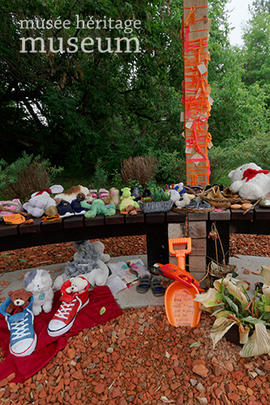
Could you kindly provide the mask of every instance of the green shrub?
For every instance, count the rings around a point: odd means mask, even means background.
[[[53,181],[57,175],[63,171],[62,167],[57,168],[51,165],[50,161],[47,159],[43,159],[39,156],[28,155],[25,151],[22,156],[12,163],[8,164],[2,160],[0,162],[0,185],[1,195],[6,199],[18,198],[23,202],[27,200],[31,195],[33,193],[42,189],[47,188],[53,184]]]
[[[103,166],[102,161],[101,159],[98,159],[95,169],[95,171],[91,179],[91,183],[90,187],[93,188],[97,189],[107,187],[108,183],[108,175],[106,171]]]
[[[227,185],[231,183],[228,177],[228,173],[232,170],[246,163],[253,162],[265,169],[270,169],[270,133],[257,135],[237,143],[231,143],[225,147],[218,146],[211,149],[209,153],[211,169],[212,173],[210,179],[210,183],[217,183]]]
[[[172,152],[167,151],[163,150],[159,150],[157,151],[152,151],[153,155],[157,162],[157,170],[155,178],[158,184],[178,183],[181,181],[185,181],[185,158],[184,151],[180,152],[176,150]]]

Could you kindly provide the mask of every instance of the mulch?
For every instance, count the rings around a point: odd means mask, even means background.
[[[122,316],[102,325],[82,331],[76,336],[70,338],[67,346],[50,363],[31,378],[22,384],[8,383],[0,389],[0,402],[7,404],[91,404],[121,405],[134,404],[148,404],[159,405],[171,403],[176,405],[211,404],[215,405],[228,404],[266,405],[270,403],[270,357],[266,355],[255,358],[242,359],[239,355],[240,347],[223,339],[214,350],[208,333],[214,320],[207,314],[203,313],[198,327],[194,329],[184,328],[174,328],[168,324],[164,307],[150,307],[125,310]],[[1,253],[1,272],[58,263],[72,259],[75,250],[72,243],[66,243]],[[230,243],[231,254],[244,254],[266,256],[270,257],[270,238],[259,236],[232,235]],[[107,251],[111,256],[141,254],[146,252],[145,237],[134,237],[107,239],[103,240]]]

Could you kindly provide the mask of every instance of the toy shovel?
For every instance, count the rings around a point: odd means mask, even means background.
[[[191,244],[191,238],[178,238],[169,240],[169,250],[170,254],[175,255],[177,259],[177,266],[169,264],[161,267],[162,271],[163,272],[171,273],[170,278],[176,279],[167,289],[165,295],[165,307],[167,318],[170,324],[176,327],[181,326],[185,326],[194,327],[198,325],[200,318],[200,303],[194,301],[195,296],[199,293],[199,282],[189,273],[185,269],[185,256],[190,253],[192,249]],[[182,249],[176,249],[176,246],[185,247]]]

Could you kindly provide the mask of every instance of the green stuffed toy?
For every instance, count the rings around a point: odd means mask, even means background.
[[[81,201],[81,207],[84,208],[88,210],[85,214],[86,219],[87,218],[93,218],[97,215],[111,216],[115,215],[116,211],[116,208],[114,203],[107,205],[100,199],[96,199],[90,204],[84,201]]]
[[[122,194],[120,198],[120,208],[119,206],[120,212],[121,212],[127,208],[127,207],[140,208],[138,203],[135,201],[133,196],[131,196],[131,189],[128,187],[126,187],[121,190],[122,192]]]

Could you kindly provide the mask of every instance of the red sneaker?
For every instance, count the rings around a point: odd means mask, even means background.
[[[62,285],[61,290],[62,295],[60,299],[62,302],[59,308],[49,323],[47,331],[50,336],[54,337],[59,336],[67,332],[72,326],[75,320],[77,313],[84,307],[88,304],[89,300],[89,283],[83,276],[79,276],[84,282],[85,287],[81,291],[77,292],[72,288],[72,284],[70,280],[68,280]]]

